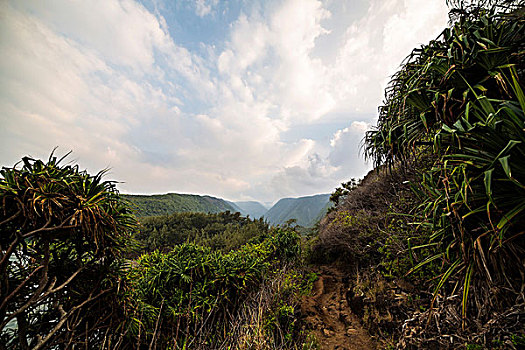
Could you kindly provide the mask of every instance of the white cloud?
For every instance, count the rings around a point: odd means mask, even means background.
[[[62,33],[70,39],[82,46],[89,48],[108,63],[127,66],[133,68],[138,73],[152,69],[155,59],[155,50],[165,51],[170,49],[171,42],[168,35],[162,28],[157,18],[143,7],[134,1],[129,0],[115,1],[98,0],[90,1],[71,1],[53,0],[42,2],[26,1],[22,0],[12,4],[18,9],[26,13],[34,13],[56,33]]]
[[[372,1],[365,17],[353,23],[349,23],[333,59],[322,60],[314,57],[313,52],[317,39],[332,34],[322,27],[322,23],[330,20],[331,16],[319,1],[298,1],[291,0],[270,8],[265,12],[242,15],[234,25],[230,45],[220,54],[218,66],[235,98],[250,102],[254,99],[272,104],[288,130],[298,124],[319,122],[331,112],[352,114],[358,112],[374,115],[381,100],[389,75],[393,74],[405,56],[409,54],[412,48],[433,38],[441,31],[446,23],[446,8],[439,0],[430,1],[423,8],[417,1],[407,0]],[[304,141],[296,144],[293,162],[284,162],[281,170],[266,186],[278,196],[303,194],[316,188],[327,190],[347,178],[362,176],[370,168],[359,155],[360,142],[372,119],[360,122],[353,122],[349,127],[336,132],[330,142],[331,148],[326,152],[326,146],[311,141],[306,148]]]
[[[200,17],[204,17],[208,15],[212,12],[212,8],[216,6],[217,5],[219,1],[217,0],[208,0],[210,1],[204,0],[195,0],[195,13]]]
[[[361,121],[353,121],[350,126],[336,131],[331,138],[329,151],[325,154],[319,153],[312,143],[305,149],[296,162],[284,167],[279,173],[272,178],[268,186],[276,197],[295,196],[301,196],[306,190],[312,193],[331,192],[335,186],[349,178],[362,176],[371,169],[370,164],[365,163],[356,151],[360,146],[361,141],[365,133],[372,126],[368,123]]]
[[[333,100],[328,91],[324,78],[327,72],[321,61],[310,56],[317,38],[328,33],[321,25],[321,21],[329,18],[330,13],[323,8],[321,1],[311,0],[291,0],[266,9],[263,13],[255,12],[249,15],[242,14],[233,25],[231,39],[228,46],[220,55],[218,61],[218,69],[232,87],[241,80],[249,92],[245,97],[255,96],[255,98],[263,99],[278,107],[281,116],[287,123],[300,119],[316,120],[333,107]]]
[[[412,49],[435,38],[446,26],[447,10],[443,1],[436,0],[426,1],[424,7],[418,0],[372,0],[366,16],[347,27],[345,38],[337,55],[336,63],[331,71],[334,93],[338,102],[337,109],[374,112],[381,102],[384,89],[389,79]]]
[[[361,117],[357,112],[375,113],[388,77],[414,46],[435,37],[447,22],[442,0],[429,0],[423,6],[416,0],[371,0],[366,16],[337,29],[338,35],[326,29],[335,19],[323,2],[315,0],[290,0],[243,7],[220,50],[211,44],[203,43],[204,50],[197,52],[178,44],[170,34],[170,20],[132,0],[112,0],[80,1],[51,0],[47,2],[23,1],[1,2],[0,7],[0,125],[0,143],[3,165],[11,165],[27,153],[44,158],[57,144],[64,153],[72,149],[76,158],[93,172],[110,165],[113,178],[127,182],[119,186],[126,192],[144,193],[173,191],[211,194],[233,199],[240,198],[267,201],[283,196],[328,192],[347,178],[362,176],[368,167],[357,154],[359,142],[372,121]],[[346,128],[331,129],[325,139],[303,136],[284,141],[283,134],[301,125],[322,125],[335,113],[349,116]],[[215,19],[218,0],[198,0],[190,10],[207,20]],[[337,46],[321,59],[315,52],[322,38],[330,39]]]

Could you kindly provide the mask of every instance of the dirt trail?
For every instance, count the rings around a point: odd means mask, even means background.
[[[353,314],[348,304],[346,295],[348,291],[348,275],[344,273],[332,266],[320,266],[317,271],[319,278],[315,283],[313,288],[312,295],[304,298],[302,305],[302,312],[305,317],[306,324],[314,333],[320,345],[321,350],[367,350],[371,349],[374,350],[378,348],[376,344],[369,335],[367,331],[361,326],[357,316]]]

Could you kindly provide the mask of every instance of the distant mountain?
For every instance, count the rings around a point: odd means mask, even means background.
[[[329,200],[330,194],[322,194],[318,195],[296,198],[285,198],[278,201],[265,215],[266,220],[271,224],[277,225],[282,224],[291,219],[296,219],[298,225],[305,227],[311,227],[325,214],[329,207]]]
[[[252,218],[257,219],[263,216],[267,213],[268,209],[261,204],[261,203],[254,201],[240,201],[238,202],[234,202],[234,203],[240,210],[241,214],[245,215],[249,215]]]
[[[192,212],[217,213],[227,211],[235,212],[240,211],[238,207],[233,206],[226,201],[222,199],[209,196],[204,196],[188,194],[182,194],[171,193],[159,195],[123,195],[123,197],[129,200],[135,207],[137,216],[154,216],[171,214],[177,212]]]
[[[280,200],[269,210],[264,207],[261,203],[254,201],[247,201],[231,202],[216,197],[187,194],[168,193],[170,194],[150,195],[122,195],[134,205],[135,213],[138,217],[151,216],[167,215],[180,212],[190,212],[217,213],[226,211],[235,212],[239,212],[244,216],[248,215],[252,218],[256,219],[263,217],[271,224],[275,225],[283,224],[290,219],[295,218],[300,226],[307,227],[313,226],[326,212],[329,206],[329,194],[324,194],[312,196],[296,198],[285,198]]]

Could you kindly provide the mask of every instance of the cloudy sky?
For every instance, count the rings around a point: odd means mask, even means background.
[[[447,24],[446,0],[177,0],[30,0],[1,0],[0,8],[0,165],[12,166],[25,155],[46,159],[55,146],[59,155],[73,150],[70,160],[92,173],[111,167],[109,178],[123,182],[118,186],[124,193],[162,193],[171,192],[208,194],[234,200],[274,201],[280,198],[330,192],[342,182],[354,177],[362,177],[370,168],[359,154],[359,145],[365,131],[373,125],[386,83],[412,49],[436,37]]]

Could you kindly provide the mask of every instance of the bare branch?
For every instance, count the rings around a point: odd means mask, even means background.
[[[0,221],[0,226],[5,224],[17,217],[21,212],[21,209],[19,209],[15,214],[5,220],[1,222]]]
[[[46,241],[44,244],[44,260],[41,266],[43,266],[43,274],[41,280],[40,278],[39,287],[35,291],[30,299],[21,307],[17,310],[11,314],[5,317],[3,322],[0,325],[0,330],[4,328],[10,320],[23,312],[29,307],[34,304],[38,301],[42,299],[41,293],[45,289],[48,284],[48,280],[49,258],[50,254],[49,247],[49,242]]]
[[[52,231],[60,229],[67,229],[79,227],[79,225],[66,225],[66,223],[70,220],[68,219],[64,220],[60,225],[51,227],[46,227],[50,224],[51,218],[50,218],[47,223],[43,227],[27,233],[21,236],[24,238],[27,238],[39,232],[48,231]]]
[[[18,244],[19,242],[19,237],[17,236],[13,242],[11,244],[2,257],[2,259],[0,262],[0,273],[2,273],[2,275],[5,271],[6,263],[8,262],[11,255]]]
[[[80,304],[70,309],[67,313],[63,310],[63,306],[61,305],[58,306],[58,309],[61,314],[61,318],[57,325],[49,332],[45,338],[39,340],[38,344],[32,350],[38,350],[43,348],[43,347],[51,338],[63,325],[71,314],[78,309],[82,308],[84,306],[88,303],[98,298],[102,295],[106,293],[111,290],[111,288],[102,291],[95,296],[91,296]]]
[[[47,293],[45,294],[49,294],[54,293],[62,289],[70,283],[83,269],[84,271],[84,266],[82,266],[76,271],[62,284],[56,288],[52,289]]]
[[[0,306],[0,310],[4,310],[7,305],[8,301],[16,295],[19,291],[37,272],[41,270],[44,266],[40,265],[40,266],[36,268],[33,272],[31,272],[23,282],[17,287],[16,287],[14,291],[4,299]]]

